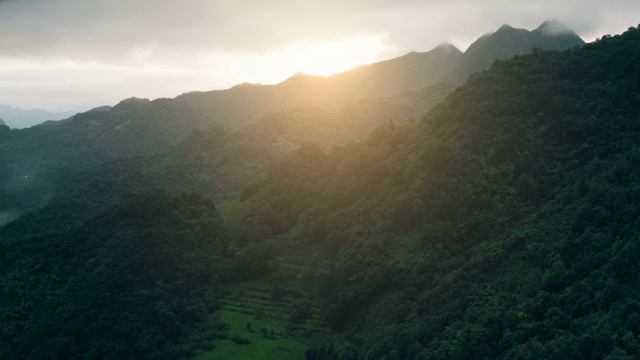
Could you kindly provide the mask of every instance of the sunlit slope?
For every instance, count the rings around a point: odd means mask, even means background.
[[[308,144],[273,166],[253,199],[248,218],[274,235],[298,225],[300,241],[323,243],[335,256],[323,280],[327,319],[342,335],[336,346],[339,359],[392,358],[570,359],[631,358],[640,353],[637,339],[640,307],[636,294],[640,291],[638,236],[640,210],[638,192],[640,151],[638,147],[640,100],[637,95],[640,77],[636,60],[640,54],[640,28],[631,28],[625,34],[606,38],[569,52],[542,52],[505,61],[473,77],[427,114],[420,123],[380,127],[360,144],[336,148],[329,152]]]
[[[452,46],[440,46],[428,52],[422,53],[411,53],[401,57],[373,64],[360,66],[348,71],[328,77],[299,73],[276,85],[243,84],[226,90],[203,92],[194,92],[181,95],[176,100],[206,113],[215,114],[215,122],[230,127],[240,127],[254,122],[263,114],[274,111],[281,111],[296,107],[319,107],[331,111],[335,111],[354,101],[368,98],[387,97],[411,91],[417,91],[440,82],[440,77],[461,54],[459,50]]]
[[[585,44],[574,32],[554,20],[542,24],[538,29],[531,31],[513,28],[505,25],[492,34],[481,37],[464,53],[450,44],[442,44],[427,52],[412,52],[397,58],[357,67],[353,69],[327,77],[297,74],[283,82],[276,85],[243,84],[227,90],[189,93],[180,96],[176,99],[206,113],[216,114],[216,122],[225,126],[241,126],[254,121],[265,112],[283,110],[298,106],[317,106],[330,110],[335,110],[354,100],[376,97],[385,97],[407,92],[416,91],[440,83],[450,84],[451,88],[465,81],[471,73],[488,68],[497,59],[505,59],[518,55],[530,53],[534,48],[541,50],[564,50]]]
[[[118,158],[149,154],[165,149],[177,143],[198,126],[202,126],[208,121],[175,101],[163,99],[152,102],[140,99],[127,99],[112,108],[99,109],[75,115],[72,119],[58,125],[43,125],[22,130],[0,131],[0,191],[4,196],[0,197],[0,209],[11,208],[21,208],[25,209],[42,204],[51,194],[54,183],[62,176],[84,171],[104,162]]]
[[[488,67],[495,58],[503,58],[530,51],[533,47],[546,48],[567,48],[582,42],[576,35],[573,42],[556,45],[558,35],[544,36],[522,43],[518,34],[502,29],[473,47],[482,51],[468,51],[464,54],[451,45],[441,45],[428,52],[420,53],[413,52],[398,58],[362,66],[327,78],[300,74],[276,85],[240,85],[227,90],[187,93],[172,99],[158,99],[153,101],[133,98],[125,100],[113,107],[104,107],[76,115],[67,121],[39,126],[19,131],[0,131],[0,211],[16,208],[27,209],[46,203],[52,192],[52,182],[65,176],[87,170],[113,159],[151,154],[168,149],[186,138],[194,128],[203,129],[218,125],[230,128],[239,128],[252,124],[269,113],[289,110],[298,107],[317,107],[340,115],[345,124],[337,124],[335,128],[350,131],[342,137],[358,136],[383,121],[392,120],[397,122],[417,117],[439,101],[472,71]]]

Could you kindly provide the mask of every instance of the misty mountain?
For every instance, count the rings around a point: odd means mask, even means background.
[[[0,129],[0,161],[1,199],[16,207],[28,200],[43,206],[0,228],[0,315],[4,331],[0,331],[0,358],[142,358],[165,359],[201,357],[226,358],[220,354],[256,348],[265,353],[261,345],[299,341],[305,360],[426,359],[633,359],[640,355],[640,210],[639,83],[640,27],[565,51],[542,51],[495,62],[434,105],[433,99],[449,92],[451,84],[441,83],[388,97],[355,99],[332,111],[315,106],[272,111],[241,127],[222,126],[217,122],[239,114],[228,110],[221,119],[203,92],[153,101],[131,98],[111,108],[97,108],[58,125],[18,130]],[[243,117],[261,108],[265,89],[281,91],[285,87],[242,85],[216,95],[241,104],[243,92],[254,93]],[[505,26],[496,32],[514,52],[529,35]],[[240,192],[242,203],[232,203],[219,213],[211,199],[229,200],[245,182],[251,183]],[[289,80],[288,91],[302,89],[318,79],[299,75]],[[567,32],[559,23],[549,22],[539,32],[542,38]],[[432,108],[418,120],[398,121],[422,106]],[[402,60],[411,63],[416,53]]]
[[[266,171],[270,163],[305,143],[316,142],[328,149],[335,144],[347,144],[358,140],[366,135],[374,124],[381,124],[420,106],[414,105],[436,98],[440,99],[444,94],[438,95],[437,88],[410,99],[403,95],[399,101],[392,97],[381,100],[362,100],[333,113],[317,108],[300,108],[268,114],[253,124],[240,129],[227,129],[217,126],[202,130],[196,129],[183,140],[167,149],[153,154],[118,158],[89,166],[77,160],[73,169],[56,167],[46,169],[38,175],[13,179],[14,186],[7,189],[24,189],[16,195],[5,197],[5,206],[15,211],[7,211],[4,218],[0,215],[0,225],[16,218],[15,208],[27,209],[35,204],[45,207],[34,211],[35,216],[22,218],[7,228],[0,229],[0,240],[31,234],[23,229],[39,229],[43,226],[49,230],[64,228],[99,210],[119,201],[123,195],[133,191],[145,191],[160,188],[172,193],[193,193],[206,194],[215,201],[232,201],[241,197],[241,192],[247,185],[257,182]],[[39,177],[46,177],[46,186],[37,183]],[[21,235],[16,234],[13,230],[16,226],[22,228]]]
[[[76,113],[71,111],[59,112],[52,112],[41,109],[33,109],[27,110],[16,107],[5,105],[0,105],[0,115],[9,127],[17,129],[27,128],[47,121],[53,121],[66,119],[74,115]]]
[[[256,120],[266,112],[283,110],[298,106],[317,106],[331,110],[335,110],[354,100],[375,97],[382,97],[420,90],[426,87],[441,83],[448,84],[450,91],[465,81],[470,74],[490,67],[494,61],[529,53],[535,48],[539,50],[563,50],[583,45],[584,41],[574,32],[557,21],[547,21],[532,31],[517,29],[505,25],[493,33],[482,36],[463,53],[451,44],[442,44],[431,50],[423,53],[413,52],[397,58],[372,64],[360,66],[350,70],[327,77],[298,74],[277,85],[260,85],[244,84],[227,90],[186,93],[175,99],[216,115],[217,124],[230,127],[243,126]]]
[[[543,22],[537,29],[532,31],[514,28],[508,25],[504,25],[495,32],[482,36],[473,43],[469,47],[459,58],[456,64],[452,66],[443,80],[458,84],[464,82],[471,73],[489,68],[494,61],[507,59],[517,55],[529,54],[534,48],[540,51],[549,50],[563,50],[584,45],[584,41],[572,30],[556,20]]]
[[[544,48],[545,42],[557,47],[573,44],[554,41],[556,36],[566,36],[563,32],[558,33],[559,24],[550,22],[531,32],[503,27],[492,35],[482,38],[463,54],[451,45],[443,44],[426,53],[411,53],[398,58],[362,66],[327,78],[302,74],[298,74],[277,85],[258,85],[244,84],[225,90],[186,93],[173,99],[126,99],[112,107],[102,107],[78,114],[64,121],[46,123],[41,126],[1,133],[0,152],[0,181],[2,197],[1,209],[19,206],[25,208],[44,204],[50,197],[53,190],[52,184],[61,178],[118,158],[148,155],[171,148],[182,141],[195,129],[204,129],[217,125],[229,128],[239,128],[254,123],[269,113],[286,111],[298,107],[315,107],[338,114],[348,126],[342,128],[349,133],[342,138],[352,138],[365,135],[372,128],[385,121],[403,122],[417,117],[439,101],[456,86],[442,74],[453,74],[459,77],[469,73],[474,66],[490,66],[489,60],[523,52],[533,46]],[[523,42],[529,36],[538,39]]]

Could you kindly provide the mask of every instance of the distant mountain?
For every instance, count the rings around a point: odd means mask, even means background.
[[[35,193],[51,194],[50,186],[54,178],[84,171],[92,167],[118,158],[145,155],[167,150],[184,140],[193,130],[209,128],[217,125],[232,129],[241,128],[254,123],[267,114],[303,107],[316,107],[332,113],[348,125],[341,128],[350,133],[339,136],[332,135],[326,139],[358,138],[383,121],[401,122],[418,117],[442,99],[475,69],[488,68],[494,60],[530,51],[533,47],[544,48],[561,48],[583,43],[579,37],[556,22],[548,22],[532,32],[504,26],[493,34],[482,37],[464,53],[449,44],[443,44],[425,53],[413,52],[397,58],[359,67],[327,78],[302,74],[298,74],[277,85],[260,85],[244,84],[225,90],[186,93],[174,99],[159,99],[152,101],[134,98],[124,100],[113,107],[101,107],[69,117],[63,121],[48,121],[28,129],[0,132],[0,194],[4,200],[0,208],[39,204],[44,200]],[[288,143],[295,144],[305,137],[284,135]],[[287,123],[293,133],[301,131]],[[7,194],[23,193],[18,198]]]
[[[216,123],[227,127],[240,127],[253,123],[267,113],[277,111],[284,111],[296,107],[318,107],[331,111],[338,110],[351,102],[369,98],[388,97],[403,93],[422,90],[426,87],[440,82],[440,78],[461,55],[460,50],[449,44],[443,44],[428,52],[422,53],[413,52],[397,58],[372,64],[360,66],[350,70],[327,77],[299,73],[276,85],[262,85],[242,84],[226,90],[218,90],[206,92],[191,92],[178,96],[175,100],[187,105],[201,113],[214,114],[213,118]]]
[[[0,121],[0,125],[7,125],[5,123],[1,118]]]
[[[495,32],[482,36],[472,44],[451,68],[443,80],[458,84],[465,81],[469,74],[489,68],[496,59],[503,60],[518,55],[529,54],[535,47],[539,50],[563,50],[584,45],[584,41],[573,31],[558,21],[554,20],[545,22],[536,29],[532,31],[514,28],[508,25],[504,25]]]
[[[448,70],[464,54],[452,44],[444,43],[425,53],[412,52],[397,58],[368,65],[364,65],[345,72],[334,75],[329,78],[335,87],[342,89],[346,88],[353,92],[362,87],[360,97],[388,96],[410,91],[420,90],[427,86],[441,81],[442,73]]]
[[[542,50],[563,50],[583,45],[584,41],[574,32],[556,20],[545,22],[533,31],[518,29],[505,25],[495,32],[482,36],[463,53],[452,44],[442,44],[427,52],[422,53],[412,52],[400,57],[372,64],[360,66],[350,70],[327,77],[297,74],[277,85],[258,85],[244,84],[225,90],[202,92],[193,92],[181,95],[175,99],[207,113],[215,114],[215,123],[229,127],[240,127],[255,121],[268,112],[285,110],[298,106],[318,106],[328,110],[335,110],[352,101],[366,98],[390,96],[412,91],[417,91],[429,86],[441,83],[449,84],[450,90],[463,83],[470,74],[490,67],[496,59],[505,59],[515,56],[529,53],[535,48]]]
[[[67,112],[52,112],[41,109],[32,109],[28,110],[6,105],[0,105],[0,117],[5,119],[5,124],[13,128],[19,129],[26,128],[51,120],[59,120],[66,119],[74,115],[76,112],[65,111]]]

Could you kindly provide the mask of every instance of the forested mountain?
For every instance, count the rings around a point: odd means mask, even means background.
[[[490,46],[475,45],[465,55],[451,45],[443,44],[426,53],[411,53],[399,58],[363,66],[327,78],[299,74],[277,85],[240,85],[227,90],[187,93],[172,99],[158,99],[153,101],[133,98],[124,100],[113,107],[102,107],[78,114],[65,121],[49,123],[22,130],[0,131],[0,211],[11,209],[27,210],[46,204],[56,190],[55,185],[76,174],[90,170],[108,161],[166,151],[186,139],[193,129],[205,129],[219,125],[231,128],[240,128],[254,123],[271,112],[280,112],[302,107],[315,107],[334,113],[328,117],[343,119],[344,125],[332,132],[347,131],[343,134],[322,140],[331,145],[335,139],[353,139],[362,136],[382,122],[390,120],[401,122],[418,117],[441,99],[454,88],[454,77],[464,78],[474,69],[488,67],[495,58],[502,58],[529,51],[536,46],[542,48],[571,47],[582,41],[576,37],[573,42],[555,39],[555,35],[542,36],[540,28],[528,34],[539,34],[517,47],[513,45],[522,39],[517,34],[500,30],[489,38]],[[279,128],[290,134],[306,134],[305,130]],[[297,146],[304,139],[303,135],[287,140]],[[230,193],[236,194],[242,183]],[[261,149],[269,153],[273,149]],[[254,171],[251,167],[244,172]],[[303,121],[317,121],[308,118]]]
[[[254,197],[248,219],[274,235],[298,226],[298,241],[318,244],[334,256],[316,279],[320,296],[326,300],[326,319],[339,334],[328,358],[326,347],[307,351],[307,358],[372,359],[632,359],[640,354],[639,328],[640,306],[636,294],[640,289],[638,235],[640,208],[637,199],[640,123],[638,119],[640,72],[635,60],[640,54],[640,26],[574,50],[541,52],[496,63],[491,69],[474,76],[418,122],[401,125],[387,124],[373,131],[365,141],[327,151],[308,144],[270,167],[269,174]]]
[[[522,55],[530,53],[533,49],[542,50],[563,50],[584,45],[584,41],[573,31],[557,21],[545,21],[537,29],[530,31],[523,29],[517,29],[505,24],[495,32],[483,36],[470,45],[468,49],[460,56],[456,64],[452,66],[443,80],[451,83],[458,84],[464,82],[470,74],[487,68],[497,59],[502,60],[510,58],[516,55]]]
[[[231,275],[227,269],[225,227],[212,202],[197,195],[172,197],[162,191],[129,194],[118,203],[70,230],[12,242],[3,242],[0,263],[0,276],[2,280],[0,314],[2,326],[0,333],[0,357],[7,359],[108,359],[138,358],[159,359],[179,358],[189,353],[184,342],[187,335],[208,318],[209,313],[216,308],[220,281]]]
[[[535,48],[542,50],[561,50],[583,45],[583,40],[571,30],[556,21],[550,21],[542,24],[538,29],[531,31],[516,29],[505,25],[493,34],[482,36],[464,53],[450,44],[442,44],[427,52],[421,53],[413,52],[397,58],[368,65],[360,66],[342,73],[335,74],[327,78],[303,74],[298,74],[277,85],[262,85],[244,84],[227,90],[189,93],[180,96],[176,99],[218,115],[218,123],[225,126],[240,126],[252,122],[259,116],[269,111],[285,110],[297,106],[317,106],[331,110],[335,110],[354,100],[371,97],[384,97],[411,91],[417,91],[429,86],[441,83],[449,84],[451,91],[457,85],[465,81],[468,75],[479,70],[486,69],[497,59],[504,59],[531,52]]]
[[[244,128],[226,130],[219,126],[212,126],[204,130],[192,129],[187,135],[187,125],[173,121],[176,117],[185,116],[185,112],[167,110],[146,100],[128,99],[112,109],[99,109],[77,115],[70,123],[53,126],[42,125],[22,131],[30,131],[24,136],[19,132],[0,129],[0,147],[3,151],[0,163],[4,170],[0,175],[0,211],[10,210],[17,213],[44,205],[56,194],[66,194],[70,191],[78,192],[79,184],[89,184],[94,180],[102,183],[109,182],[112,186],[102,186],[107,194],[122,194],[144,184],[145,189],[152,184],[173,191],[194,189],[211,193],[216,200],[236,198],[242,188],[262,175],[268,162],[308,141],[315,140],[327,145],[355,141],[379,124],[392,119],[405,121],[420,116],[425,108],[429,108],[442,99],[449,90],[441,86],[432,86],[418,92],[390,97],[354,101],[334,113],[317,108],[298,108],[266,115],[255,123]],[[157,134],[149,132],[141,121],[121,122],[124,113],[129,114],[126,106],[136,108],[142,119],[149,113],[158,113],[147,118],[149,122],[158,122]],[[123,179],[127,185],[113,187],[113,178]],[[178,142],[178,134],[185,139]]]
[[[305,359],[632,359],[640,355],[640,287],[637,228],[640,211],[638,190],[640,87],[640,27],[579,47],[581,41],[555,21],[530,32],[506,27],[480,39],[464,54],[445,44],[426,54],[416,53],[324,79],[299,75],[274,86],[243,85],[225,91],[186,94],[174,99],[128,99],[119,104],[82,113],[65,122],[17,131],[0,126],[0,279],[0,358],[178,358],[204,356],[213,348],[213,358],[237,358],[255,346],[266,358],[265,345],[277,356],[284,346]],[[310,84],[371,81],[375,74],[385,81],[366,85],[368,92],[387,81],[391,90],[382,97],[355,97],[334,108],[296,106],[277,111],[276,90],[290,102],[308,85],[313,96],[330,98],[329,89]],[[487,54],[528,53],[532,46],[541,50],[494,63],[448,95],[452,83],[419,84],[408,69],[426,62],[453,70],[457,66],[478,66],[488,60]],[[38,206],[13,222],[21,206]],[[426,80],[438,77],[425,68],[419,72]],[[411,81],[411,92],[393,95]],[[223,204],[224,220],[211,199]]]

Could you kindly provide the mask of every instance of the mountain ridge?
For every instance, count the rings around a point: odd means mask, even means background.
[[[324,152],[307,145],[273,165],[251,201],[246,221],[252,221],[273,236],[295,229],[301,242],[323,245],[334,256],[320,291],[329,302],[325,316],[341,338],[333,344],[339,359],[612,359],[634,359],[640,352],[640,305],[635,294],[640,290],[640,255],[638,190],[640,151],[635,141],[640,133],[640,99],[627,95],[635,92],[640,81],[640,71],[632,60],[640,53],[640,25],[620,34],[565,52],[539,52],[502,61],[472,77],[416,123],[380,126],[360,143]]]
[[[443,79],[456,84],[462,84],[470,74],[487,68],[496,60],[503,60],[516,55],[523,55],[531,52],[534,48],[540,51],[549,50],[563,50],[570,49],[576,46],[584,46],[584,42],[575,32],[556,20],[544,21],[538,28],[533,30],[519,29],[506,24],[502,25],[497,31],[483,35],[471,44]]]
[[[260,347],[257,336],[271,343],[293,338],[292,333],[273,331],[263,311],[253,311],[243,294],[253,292],[252,300],[272,306],[281,298],[295,299],[278,317],[290,316],[289,327],[304,326],[305,360],[438,359],[554,360],[559,359],[634,359],[640,352],[640,236],[640,146],[639,98],[640,70],[634,61],[640,53],[640,27],[568,51],[540,51],[498,62],[474,75],[416,121],[396,122],[393,115],[359,141],[330,147],[336,129],[330,125],[323,141],[319,126],[352,119],[348,112],[336,114],[316,107],[271,114],[247,128],[193,130],[178,144],[147,156],[125,156],[63,179],[67,187],[47,206],[0,228],[0,315],[5,331],[0,332],[1,358],[191,358],[200,354],[223,359],[225,351]],[[138,142],[160,143],[175,117],[208,123],[214,115],[169,99],[128,99],[112,109],[79,114],[61,128],[78,125],[77,133],[57,133],[70,137],[90,133],[87,143],[126,145],[132,153]],[[242,157],[255,158],[280,147],[296,149],[275,155],[263,177],[242,191],[244,203],[225,204],[227,213],[218,212],[212,200],[217,188],[197,186],[238,166],[256,176],[255,168],[241,164]],[[43,163],[63,160],[46,141],[59,131],[58,126],[38,129]],[[93,201],[111,191],[116,203]],[[144,181],[160,190],[136,189]],[[23,131],[2,131],[3,140]],[[299,262],[282,261],[294,251]],[[33,144],[22,143],[16,154]],[[393,102],[409,101],[400,94]],[[502,33],[519,33],[506,27]]]
[[[383,121],[405,122],[425,112],[465,79],[473,66],[484,68],[489,67],[495,58],[525,50],[511,46],[501,46],[489,36],[490,47],[477,45],[482,59],[475,61],[469,49],[464,53],[450,45],[442,44],[425,53],[412,52],[397,58],[359,67],[327,78],[300,74],[275,85],[242,84],[229,89],[204,92],[189,92],[172,99],[153,99],[126,98],[112,107],[92,110],[77,114],[66,120],[26,129],[2,133],[0,164],[4,167],[0,182],[6,199],[15,199],[7,193],[22,193],[35,187],[45,192],[49,187],[52,175],[68,175],[118,158],[148,155],[171,148],[190,135],[192,130],[220,126],[228,128],[240,128],[254,123],[267,114],[299,107],[319,107],[326,111],[344,113],[346,119],[356,116],[360,124],[353,129],[361,136]],[[11,200],[12,204],[0,204],[0,209],[19,204],[33,204],[35,202]],[[371,114],[367,120],[355,112],[364,110]],[[461,59],[471,59],[470,63],[461,62]]]
[[[75,114],[75,112],[71,111],[54,112],[41,109],[30,109],[28,110],[12,106],[0,104],[0,115],[5,121],[5,125],[9,126],[12,128],[21,129],[30,127],[50,120],[54,121],[67,119]]]

